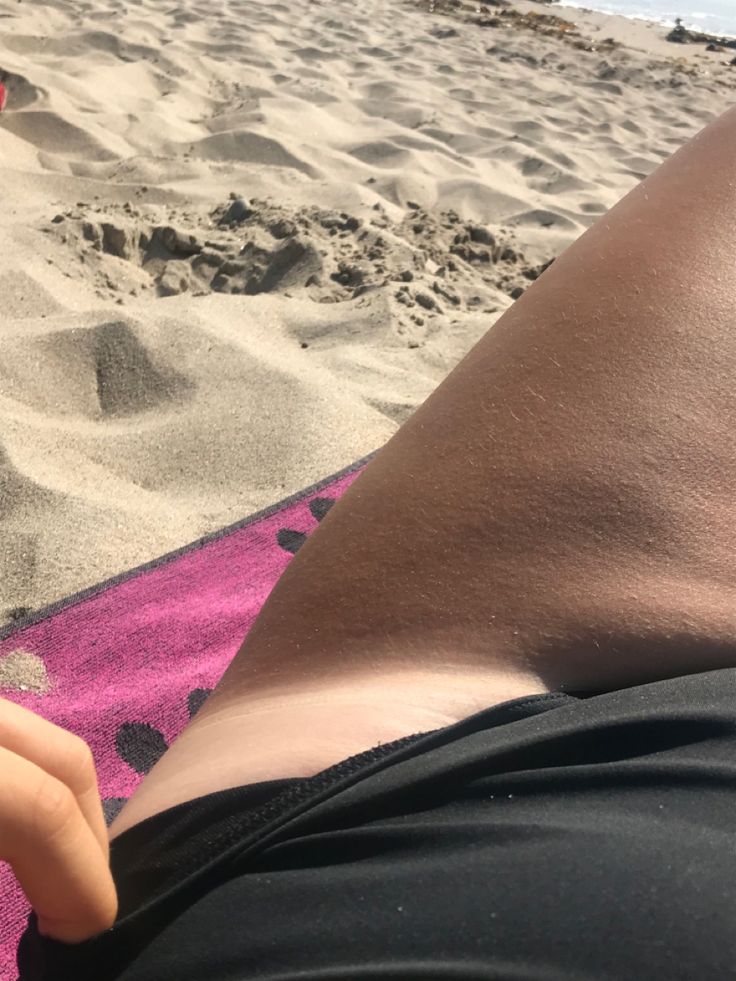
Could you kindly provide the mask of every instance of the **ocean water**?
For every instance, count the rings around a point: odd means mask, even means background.
[[[676,17],[680,17],[685,25],[708,33],[736,36],[736,0],[559,0],[566,5],[587,8],[670,24],[674,24]]]

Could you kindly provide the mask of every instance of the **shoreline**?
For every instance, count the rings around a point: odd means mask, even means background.
[[[661,18],[653,18],[645,14],[625,13],[603,10],[588,6],[585,2],[576,3],[563,0],[537,0],[538,3],[569,8],[571,10],[579,10],[611,17],[623,17],[627,20],[641,21],[653,29],[666,28],[670,30],[675,27],[678,19],[688,31],[705,35],[703,43],[716,42],[721,39],[736,40],[736,26],[733,34],[727,31],[722,33],[705,31],[701,25],[688,22],[685,15],[673,19]]]
[[[643,17],[599,11],[584,5],[574,6],[562,0],[492,0],[491,5],[477,5],[469,0],[417,0],[420,6],[435,15],[461,19],[479,26],[493,26],[507,19],[510,27],[517,14],[531,15],[542,23],[557,18],[568,23],[571,33],[597,41],[599,37],[611,38],[618,44],[639,52],[677,61],[688,61],[732,68],[730,61],[736,59],[736,36],[706,34],[690,28]],[[677,33],[683,38],[679,43],[670,37]],[[532,25],[519,23],[520,30]],[[713,56],[722,55],[720,60]]]

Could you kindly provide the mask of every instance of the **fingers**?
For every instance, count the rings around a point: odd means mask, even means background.
[[[38,916],[40,931],[65,942],[79,942],[113,924],[117,909],[116,891],[109,867],[109,844],[92,755],[85,741],[16,704],[0,698],[0,769],[3,779],[0,801],[0,859],[8,861]]]
[[[98,789],[97,776],[91,752],[84,740],[49,722],[31,711],[5,699],[0,699],[0,747],[25,758],[68,787],[75,797],[80,811],[87,821],[106,861],[109,856],[109,841]]]
[[[73,791],[63,782],[29,760],[0,747],[0,771],[4,777],[0,799],[0,859],[9,862],[21,886],[37,914],[41,932],[68,943],[80,942],[111,926],[117,913],[116,891],[107,859]]]

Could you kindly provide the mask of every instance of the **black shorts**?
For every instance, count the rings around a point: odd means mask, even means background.
[[[159,981],[319,981],[435,979],[588,979],[721,981],[736,977],[736,671],[730,668],[587,697],[556,693],[506,702],[444,729],[391,743],[341,763],[313,778],[278,781],[216,793],[171,809],[129,829],[112,843],[112,865],[122,905],[114,928],[81,945],[69,946],[39,937],[33,915],[19,948],[20,979]]]

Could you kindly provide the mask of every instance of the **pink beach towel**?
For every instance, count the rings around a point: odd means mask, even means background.
[[[154,561],[44,609],[0,633],[0,695],[29,708],[53,722],[80,735],[91,745],[97,767],[101,794],[109,823],[142,778],[182,730],[223,674],[273,586],[300,545],[368,462],[368,458],[260,513]],[[7,866],[0,862],[0,981],[16,980],[15,951],[30,909]]]

